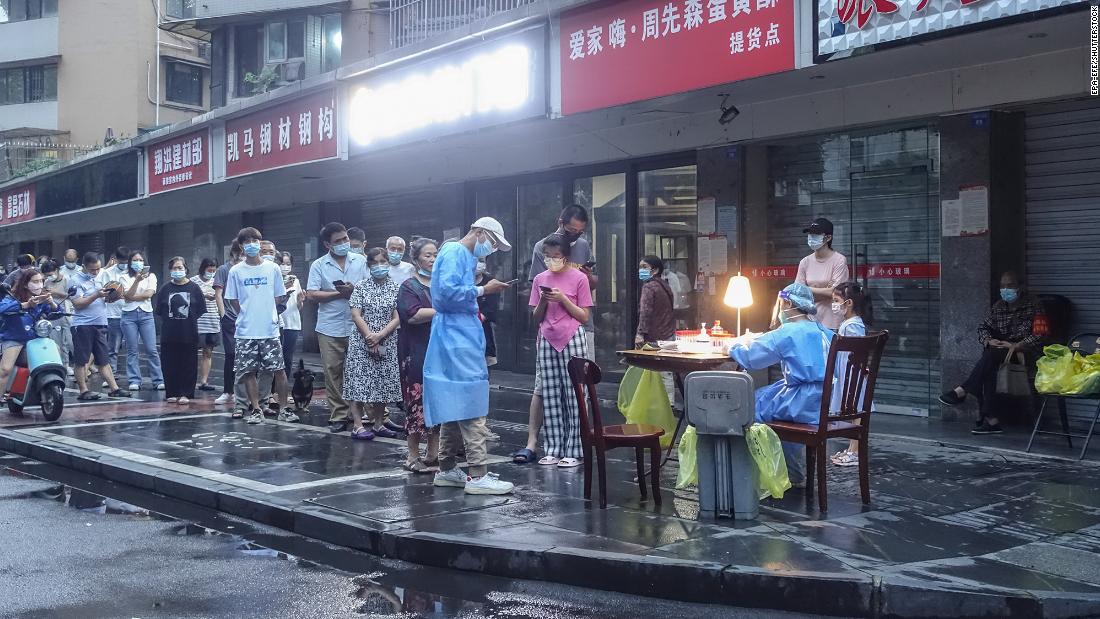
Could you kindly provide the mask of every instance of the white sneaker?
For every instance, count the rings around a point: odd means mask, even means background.
[[[233,401],[233,397],[231,394],[223,393],[213,402],[217,405],[223,405],[231,403]]]
[[[439,487],[447,487],[468,488],[468,479],[465,473],[460,468],[456,467],[446,471],[441,471],[436,473],[433,480],[433,485]]]
[[[469,478],[464,487],[467,494],[480,495],[500,495],[513,493],[514,488],[514,484],[510,482],[501,481],[497,475],[492,473],[488,473],[480,478]]]
[[[246,416],[246,423],[251,425],[260,424],[264,421],[264,417],[261,411],[254,411]]]
[[[157,383],[155,389],[159,391],[164,391],[166,387],[164,383]]]
[[[73,369],[72,368],[68,368],[67,371],[68,376],[70,377],[74,377],[75,375],[75,373]]]
[[[128,388],[128,390],[132,392],[139,391],[140,389],[140,385],[136,383],[131,383]]]
[[[108,389],[109,385],[107,381],[104,381],[102,384],[102,388],[106,389],[107,387]]]
[[[296,423],[300,421],[300,417],[293,412],[286,409],[282,409],[277,416],[278,421],[290,423]]]

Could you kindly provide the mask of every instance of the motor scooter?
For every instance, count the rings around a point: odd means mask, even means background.
[[[15,415],[22,415],[26,406],[41,405],[43,416],[49,421],[55,421],[62,415],[64,404],[64,391],[66,386],[67,370],[56,342],[49,337],[54,326],[51,322],[69,314],[60,311],[48,313],[35,323],[34,328],[37,337],[25,343],[5,388],[8,410]],[[8,292],[4,286],[0,285],[0,296]],[[24,313],[23,309],[14,313]]]

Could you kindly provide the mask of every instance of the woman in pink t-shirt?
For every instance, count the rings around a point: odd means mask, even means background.
[[[826,327],[835,331],[840,325],[842,318],[831,311],[833,289],[850,279],[846,257],[832,248],[833,232],[833,225],[828,219],[818,218],[805,229],[808,245],[813,253],[800,260],[795,282],[807,285],[812,291],[817,309],[816,317]]]
[[[530,301],[534,318],[540,325],[536,350],[538,371],[543,379],[542,391],[544,406],[544,457],[538,461],[540,465],[556,465],[562,468],[573,468],[580,464],[582,453],[579,422],[579,412],[567,369],[568,362],[574,356],[587,358],[588,353],[583,326],[587,321],[593,303],[589,281],[584,273],[570,266],[568,260],[569,244],[562,235],[555,233],[543,240],[543,253],[547,270],[534,277]]]

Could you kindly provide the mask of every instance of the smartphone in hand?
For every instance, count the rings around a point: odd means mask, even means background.
[[[539,288],[541,292],[546,293],[551,293],[553,292],[552,288],[540,285]]]

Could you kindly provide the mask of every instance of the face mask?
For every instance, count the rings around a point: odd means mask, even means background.
[[[77,267],[77,263],[75,262],[66,261],[65,263],[66,267],[70,269],[71,270],[75,270]]]
[[[341,257],[346,256],[349,252],[351,248],[350,242],[346,242],[336,245],[332,246],[332,252],[337,256]]]
[[[349,250],[349,254],[350,253],[361,255],[365,255],[365,251],[363,247],[356,247],[352,246]]]
[[[807,243],[810,248],[815,251],[819,249],[825,245],[824,239],[824,235],[816,234],[809,234],[807,239]]]
[[[565,268],[565,260],[562,258],[550,258],[546,260],[546,268],[552,272],[559,272]]]
[[[834,314],[842,315],[846,313],[844,303],[833,302],[831,305],[831,309]]]
[[[144,269],[144,262],[138,261],[130,261],[130,267],[134,272],[140,271]]]
[[[28,284],[28,291],[33,295],[37,295],[42,293],[43,287],[43,283],[32,282]]]
[[[181,270],[170,271],[170,277],[175,280],[183,280],[186,276],[186,272]]]
[[[389,273],[389,267],[385,265],[374,265],[370,267],[371,275],[376,279],[383,279],[387,277]]]
[[[260,249],[260,243],[256,242],[257,243],[248,243],[243,246],[243,249],[246,256],[250,257],[255,257],[259,255]]]
[[[119,272],[123,272],[127,269],[127,265],[123,263],[119,264],[116,267]]]
[[[404,253],[402,252],[389,251],[387,255],[389,263],[394,266],[399,265],[403,257]]]
[[[280,266],[281,271],[284,276],[290,274],[292,269],[291,265],[287,265],[285,264]]]
[[[643,268],[639,268],[638,276],[641,281],[649,281],[653,277],[651,270]]]
[[[788,310],[781,310],[779,314],[779,323],[784,324],[789,323],[790,317],[787,313]]]
[[[1017,289],[1005,288],[1001,288],[1000,291],[1000,295],[1003,300],[1007,303],[1011,303],[1016,301],[1019,297],[1019,292]]]
[[[274,262],[275,260],[275,255],[273,254],[265,254],[261,256],[261,260],[268,262]]]
[[[495,250],[491,242],[488,239],[477,241],[474,248],[474,255],[479,258],[484,258],[492,254]]]
[[[581,233],[570,232],[563,229],[560,232],[561,236],[570,244],[574,243],[578,240],[581,235]]]
[[[212,273],[206,272],[202,274],[202,279],[205,281],[209,281],[213,278],[214,274]]]
[[[428,271],[424,269],[419,269],[418,272],[419,275],[426,278],[430,278],[431,276],[431,271]]]

